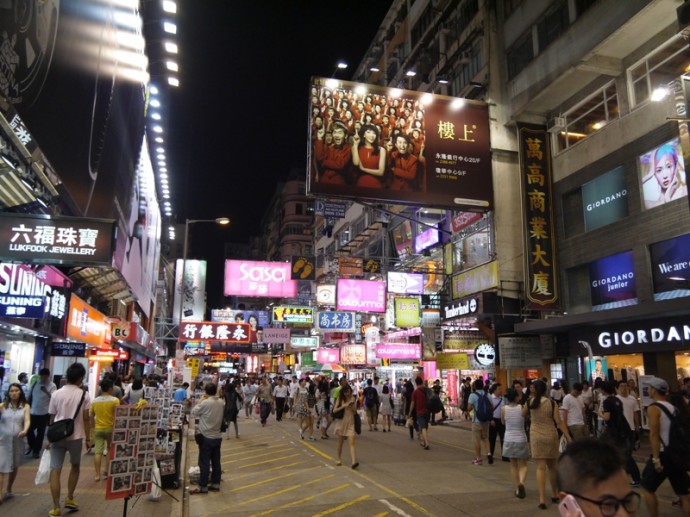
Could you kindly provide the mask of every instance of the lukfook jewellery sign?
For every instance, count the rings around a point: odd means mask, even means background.
[[[29,263],[111,265],[115,239],[116,226],[114,220],[93,219],[74,217],[16,214],[2,213],[0,217],[0,260]]]

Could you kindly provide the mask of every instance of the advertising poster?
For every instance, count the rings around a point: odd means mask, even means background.
[[[595,356],[593,357],[584,359],[586,366],[586,376],[591,385],[593,386],[596,379],[608,380],[608,371],[607,358],[602,356]]]
[[[590,288],[593,311],[609,309],[637,304],[636,287],[632,250],[602,258],[589,263]]]
[[[333,284],[323,284],[317,286],[316,291],[316,300],[319,305],[327,305],[334,306],[336,302],[336,286]]]
[[[393,272],[389,271],[387,274],[387,288],[389,293],[396,294],[424,294],[424,273],[415,273]]]
[[[414,241],[413,236],[413,231],[411,222],[406,220],[396,227],[392,232],[392,236],[396,251],[402,260],[413,253],[413,245]]]
[[[650,255],[652,266],[652,274],[654,289],[654,301],[690,296],[690,234],[686,234],[650,245]]]
[[[622,165],[581,186],[585,227],[585,231],[590,231],[607,225],[628,216],[627,186],[625,180],[625,171]]]
[[[464,207],[489,210],[493,204],[493,193],[488,120],[488,106],[482,102],[372,85],[314,77],[311,84],[309,132],[310,136],[308,187],[308,194],[355,199],[380,200],[398,204],[409,204],[459,209]]]
[[[643,196],[644,208],[648,209],[660,206],[674,200],[683,198],[688,196],[686,176],[684,165],[683,152],[679,139],[676,138],[640,156],[638,160],[639,173]]]
[[[291,261],[291,278],[294,280],[315,280],[315,274],[316,270],[315,261],[315,257],[310,255],[308,256],[303,255],[299,256],[292,256]]]
[[[395,305],[395,327],[418,327],[421,323],[420,301],[419,297],[396,297],[394,301]]]
[[[206,261],[200,260],[186,260],[178,259],[176,262],[175,285],[173,311],[172,318],[174,324],[180,324],[180,305],[181,303],[182,320],[193,321],[200,321],[204,319],[206,303],[206,275],[207,265]]]

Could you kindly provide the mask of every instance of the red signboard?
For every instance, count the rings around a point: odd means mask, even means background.
[[[231,343],[251,343],[250,334],[251,328],[249,324],[245,323],[205,322],[187,322],[183,321],[180,326],[179,341],[209,341]]]

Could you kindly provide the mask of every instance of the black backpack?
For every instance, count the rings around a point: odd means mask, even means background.
[[[669,438],[668,444],[661,441],[664,446],[664,460],[672,463],[676,466],[684,471],[690,470],[690,426],[686,423],[682,422],[678,414],[678,410],[674,408],[673,415],[663,404],[653,403],[652,405],[659,407],[668,417],[670,421]]]
[[[479,422],[484,423],[491,422],[493,418],[493,405],[488,396],[485,392],[481,394],[477,393],[478,399],[475,408],[474,407],[476,417]]]
[[[371,408],[377,405],[378,399],[378,393],[376,389],[372,387],[367,387],[364,391],[364,403],[366,407]]]
[[[604,431],[602,436],[615,442],[627,440],[630,436],[631,430],[623,412],[623,408],[622,403],[619,398],[614,395],[609,395],[602,404],[610,401],[612,406],[609,419],[606,423]]]
[[[434,414],[440,412],[442,409],[443,405],[438,394],[434,393],[432,389],[425,387],[426,403],[429,413]]]

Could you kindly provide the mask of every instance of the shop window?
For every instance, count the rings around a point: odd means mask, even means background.
[[[550,363],[550,378],[553,383],[556,380],[561,380],[565,378],[563,370],[563,365],[560,363]],[[547,386],[547,392],[550,390],[551,386]]]
[[[605,126],[611,121],[620,117],[618,98],[615,82],[611,81],[561,116],[565,119],[565,126],[557,135],[558,151],[562,151],[577,143]]]
[[[632,109],[650,100],[653,91],[658,88],[667,86],[688,70],[687,42],[678,34],[664,45],[656,49],[640,61],[628,69],[627,74],[628,85],[630,90],[630,98]]]

